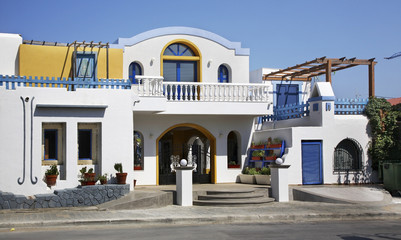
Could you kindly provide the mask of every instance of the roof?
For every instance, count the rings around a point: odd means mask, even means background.
[[[397,98],[387,99],[388,103],[389,101],[392,106],[393,104],[393,106],[401,103],[401,97]]]

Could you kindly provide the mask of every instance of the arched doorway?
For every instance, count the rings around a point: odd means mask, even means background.
[[[180,124],[171,127],[161,134],[156,141],[157,151],[156,163],[157,167],[157,184],[160,185],[175,184],[175,173],[171,172],[171,157],[175,156],[179,156],[179,159],[187,159],[189,153],[194,158],[197,164],[196,171],[193,172],[193,183],[216,183],[215,166],[215,138],[211,133],[199,125],[193,124]]]

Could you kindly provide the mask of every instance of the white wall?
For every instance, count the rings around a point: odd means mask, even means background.
[[[241,169],[227,169],[227,137],[230,131],[237,131],[241,137],[241,145],[242,165],[244,164],[252,130],[253,121],[253,117],[247,116],[187,116],[160,115],[152,114],[136,114],[134,120],[135,130],[139,131],[143,134],[144,140],[144,152],[145,156],[144,163],[144,170],[140,171],[135,171],[134,175],[138,185],[156,185],[156,149],[157,139],[164,131],[173,126],[178,124],[189,123],[198,125],[208,130],[216,138],[216,151],[217,183],[230,182],[235,182],[237,175],[241,173]]]
[[[190,41],[198,47],[202,57],[202,82],[214,83],[218,83],[218,67],[222,64],[228,65],[231,77],[231,82],[236,83],[249,83],[249,56],[235,54],[235,50],[227,48],[215,42],[208,39],[196,36],[186,35],[178,35],[169,35],[156,37],[143,41],[131,46],[125,46],[124,50],[123,77],[128,79],[128,71],[130,63],[136,61],[142,65],[143,69],[143,75],[152,76],[160,76],[160,57],[162,53],[162,49],[171,41],[179,39],[184,39]],[[210,65],[207,63],[212,60]]]
[[[15,90],[6,90],[4,86],[0,88],[0,147],[0,191],[11,192],[18,194],[30,195],[41,193],[51,192],[55,189],[74,187],[78,186],[79,170],[82,166],[78,166],[77,135],[77,124],[83,122],[101,123],[101,156],[95,169],[97,173],[105,174],[106,173],[115,175],[114,163],[123,162],[124,171],[128,173],[127,183],[130,183],[132,189],[133,171],[133,133],[132,94],[131,90],[93,89],[79,89],[73,92],[59,88],[40,88],[22,87]],[[45,171],[49,167],[42,166],[42,125],[45,122],[65,123],[66,129],[66,158],[63,166],[66,170],[66,180],[58,180],[56,186],[49,190],[43,180]],[[23,178],[23,106],[20,96],[30,98],[26,104],[26,139],[25,182],[21,185],[17,183],[18,178]],[[33,180],[37,177],[39,182],[32,184],[30,172],[31,142],[32,144],[32,176]],[[31,114],[30,110],[33,97],[33,122],[32,137],[30,124]],[[44,104],[55,104],[59,106],[52,108],[46,107],[38,107]],[[104,109],[87,108],[92,105],[108,107]],[[68,105],[75,105],[78,107],[64,107]]]
[[[18,34],[14,34],[0,33],[0,75],[18,75],[18,53],[20,44],[22,44],[22,37]]]

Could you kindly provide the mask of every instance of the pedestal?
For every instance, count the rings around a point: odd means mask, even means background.
[[[179,168],[175,168],[176,172],[176,185],[177,201],[177,205],[186,206],[191,206],[193,205],[193,201],[192,180],[192,172],[194,168],[192,167],[177,167]]]
[[[272,194],[276,201],[281,202],[287,202],[289,201],[289,197],[288,176],[288,169],[291,165],[270,165],[271,173],[271,180]]]

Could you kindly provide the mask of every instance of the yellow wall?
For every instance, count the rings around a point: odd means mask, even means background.
[[[74,47],[50,46],[31,45],[21,44],[19,51],[19,76],[67,77],[65,78],[71,77],[72,65],[72,56],[74,51]],[[123,49],[113,49],[109,48],[109,79],[123,79]],[[92,51],[97,54],[97,78],[107,78],[107,73],[106,48],[93,48]],[[90,52],[91,48],[85,48],[85,52]],[[82,52],[84,48],[78,48],[77,51]]]

